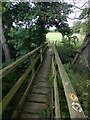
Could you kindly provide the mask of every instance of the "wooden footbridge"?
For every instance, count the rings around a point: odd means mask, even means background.
[[[17,106],[20,109],[15,109],[13,113],[11,118],[12,120],[14,119],[19,120],[19,119],[23,120],[23,118],[27,118],[30,120],[31,120],[34,118],[38,118],[39,120],[40,116],[39,113],[46,109],[49,105],[51,110],[51,116],[50,114],[49,119],[53,119],[57,118],[62,119],[62,116],[60,106],[60,99],[62,99],[62,95],[61,97],[58,90],[57,74],[55,73],[58,72],[61,79],[65,94],[67,102],[68,108],[70,115],[70,119],[74,118],[74,120],[78,120],[78,119],[82,120],[82,119],[86,120],[86,116],[85,116],[82,108],[80,104],[77,96],[75,92],[68,76],[59,57],[58,53],[54,45],[51,46],[46,43],[44,45],[39,47],[25,55],[20,58],[10,65],[0,70],[1,76],[2,77],[6,76],[9,73],[16,67],[26,59],[30,59],[29,57],[33,58],[32,56],[34,55],[35,57],[30,64],[30,65],[7,94],[3,99],[0,104],[0,114],[2,117],[3,120],[3,112],[5,111],[17,92],[19,90],[23,83],[30,74],[31,74],[30,82],[29,83],[24,93]],[[51,86],[49,80],[50,76],[52,79],[51,79],[53,84],[51,88]],[[38,66],[36,70],[35,67],[35,66]]]

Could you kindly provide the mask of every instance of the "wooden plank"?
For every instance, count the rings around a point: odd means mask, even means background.
[[[57,118],[61,119],[60,107],[59,100],[58,86],[57,83],[56,72],[54,62],[52,57],[52,65],[54,77],[54,90],[55,104],[55,118]]]
[[[47,45],[47,43],[45,43],[45,44],[37,48],[23,56],[17,60],[13,63],[6,67],[0,70],[0,77],[3,77],[7,74],[17,66],[27,58],[36,52],[41,48]]]
[[[78,118],[84,118],[84,120],[86,120],[85,113],[84,115],[83,109],[81,112],[77,112],[74,108],[73,110],[72,104],[74,103],[78,103],[80,105],[79,101],[76,101],[76,102],[70,99],[69,95],[72,94],[76,95],[76,94],[73,88],[70,80],[63,66],[58,54],[54,45],[53,46],[52,48],[55,55],[55,60],[57,64],[60,76],[61,76],[62,82],[64,89],[66,98],[68,105],[69,110],[71,118],[74,118],[76,120]]]

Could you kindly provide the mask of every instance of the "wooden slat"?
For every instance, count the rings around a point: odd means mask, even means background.
[[[45,44],[37,48],[23,56],[17,60],[13,63],[6,67],[0,70],[0,77],[3,77],[7,74],[17,66],[27,58],[36,52],[41,48],[45,46],[46,45],[48,44],[46,42]]]
[[[10,91],[4,98],[0,104],[0,108],[2,105],[2,112],[1,110],[0,112],[1,112],[0,115],[2,114],[2,113],[5,109],[15,94],[19,88],[22,84],[25,79],[28,75],[29,73],[32,69],[40,57],[42,53],[43,54],[47,47],[48,46],[46,46],[41,54],[39,54],[33,62],[32,64],[31,62],[31,64],[27,69],[25,72],[16,83]]]
[[[33,73],[32,77],[29,84],[28,85],[27,89],[25,90],[24,94],[21,99],[18,105],[19,109],[21,109],[21,107],[22,107],[25,100],[28,94],[34,80],[35,76],[37,73],[41,65],[41,63],[35,73]],[[19,112],[17,109],[16,109],[13,114],[12,117],[12,119],[16,118],[18,116]]]
[[[58,86],[57,83],[56,72],[54,62],[52,57],[52,65],[54,77],[54,90],[55,104],[55,118],[61,119],[60,107],[59,100]]]
[[[69,95],[70,94],[75,94],[76,96],[76,94],[73,88],[70,80],[63,66],[58,54],[54,45],[53,46],[52,48],[55,55],[55,60],[58,67],[59,73],[61,77],[63,86],[64,88],[66,98],[68,105],[69,110],[71,118],[75,118],[73,119],[77,120],[77,118],[84,118],[84,120],[86,120],[85,114],[84,114],[83,110],[80,112],[75,111],[72,107],[72,103],[76,101],[74,101],[70,100]],[[80,104],[78,100],[77,102],[79,104]]]

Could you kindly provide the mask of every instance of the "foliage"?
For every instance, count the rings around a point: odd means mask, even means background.
[[[87,18],[84,22],[78,21],[74,22],[73,26],[71,28],[73,32],[74,33],[78,33],[82,35],[86,35],[89,31],[90,27],[90,18]]]
[[[82,11],[79,17],[81,19],[87,19],[89,17],[90,13],[90,5],[89,7],[85,7]]]
[[[86,34],[90,33],[89,30],[90,32],[90,7],[85,7],[81,12],[80,17],[79,15],[79,20],[84,20],[84,22],[78,21],[74,22],[73,26],[70,28],[72,29],[74,33],[78,33],[86,35]]]
[[[85,34],[86,34],[90,33],[89,30],[90,32],[90,7],[85,7],[82,11],[79,17],[81,20],[84,19],[84,23],[83,21],[81,28],[82,31],[81,32]]]
[[[64,64],[65,69],[68,74],[69,77],[71,81],[75,88],[78,84],[79,84],[77,80],[74,75],[74,72],[71,68],[70,70],[70,65],[68,64]]]
[[[73,36],[69,37],[71,36],[67,37],[68,36],[64,37],[64,38],[61,43],[59,42],[56,43],[56,46],[60,57],[62,61],[62,63],[66,64],[64,63],[70,63],[75,56],[76,52],[78,49],[78,40],[76,36],[71,37]]]
[[[63,38],[66,34],[68,36],[72,34],[72,31],[67,23],[61,22],[61,24],[57,26],[56,26],[58,31],[62,34]]]
[[[73,33],[80,33],[81,23],[81,21],[76,21],[72,24],[74,25],[70,28],[73,30]]]
[[[12,64],[14,60],[12,59],[8,62],[2,63],[2,68],[3,68],[11,64],[11,62]]]
[[[25,2],[3,2],[2,5],[3,11],[4,11],[2,16],[3,28],[4,33],[7,40],[9,44],[9,46],[11,50],[12,58],[14,58],[22,55],[27,53],[29,51],[40,45],[46,40],[46,36],[45,36],[48,31],[47,28],[54,26],[64,35],[69,33],[69,27],[67,23],[67,17],[68,15],[71,11],[71,5],[64,2],[54,2],[56,3],[50,2],[39,2],[35,3]]]
[[[83,109],[86,116],[90,115],[88,113],[88,108],[87,110],[88,106],[88,91],[86,79],[87,81],[88,77],[89,76],[84,75],[86,74],[80,73],[75,72],[71,69],[69,64],[64,64],[64,66],[66,70],[71,81],[72,85],[73,86],[78,97],[81,105]]]
[[[84,20],[86,21],[82,23],[81,26],[81,31],[80,29],[81,34],[86,34],[90,33],[90,18],[86,19],[88,20]]]
[[[40,26],[36,25],[32,26],[30,29],[26,30],[24,28],[20,27],[16,30],[17,29],[12,29],[10,35],[11,38],[12,36],[12,40],[7,41],[14,47],[14,48],[17,52],[16,53],[16,57],[23,55],[37,47],[45,41],[45,34],[42,34],[41,30],[39,29],[41,29]],[[43,32],[45,32],[46,34],[47,30],[43,28],[42,28]]]
[[[46,108],[46,109],[41,112],[39,112],[39,116],[40,120],[46,119],[46,118],[50,119],[51,115],[51,112],[49,107]]]

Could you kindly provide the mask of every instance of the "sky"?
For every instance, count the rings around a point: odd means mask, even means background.
[[[88,7],[88,4],[89,0],[62,0],[68,3],[70,3],[76,6],[79,7],[77,8],[75,8],[73,10],[74,12],[69,15],[69,18],[72,18],[70,19],[68,19],[69,26],[72,26],[74,21],[77,21],[79,19],[71,20],[72,19],[77,18],[78,18],[82,10],[79,9],[78,8],[80,8],[82,9],[86,7],[87,5]]]
[[[88,2],[90,3],[90,1],[89,0],[62,0],[63,2],[67,2],[68,3],[76,6],[79,7],[77,8],[76,7],[73,9],[73,13],[70,14],[69,16],[69,18],[71,18],[71,19],[68,19],[68,23],[70,27],[72,26],[75,21],[78,21],[78,19],[74,19],[74,18],[78,18],[82,10],[79,9],[78,8],[81,8],[81,9],[85,8],[86,6],[88,6]],[[50,27],[50,30],[52,30],[55,29],[55,27],[53,27],[52,28]],[[73,19],[74,19],[74,20]]]

